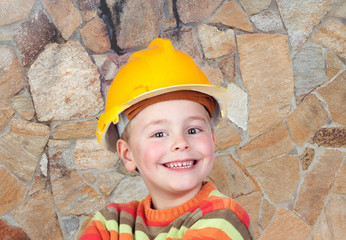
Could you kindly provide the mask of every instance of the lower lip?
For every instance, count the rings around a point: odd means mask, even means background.
[[[196,168],[197,165],[199,161],[195,161],[193,166],[186,168],[169,168],[163,165],[165,168],[171,171],[178,172],[185,172],[190,171]]]

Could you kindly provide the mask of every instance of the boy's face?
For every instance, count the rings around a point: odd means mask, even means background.
[[[171,100],[157,103],[149,106],[141,111],[131,122],[129,128],[129,134],[130,138],[128,142],[123,142],[120,148],[118,142],[118,149],[127,169],[131,171],[138,168],[145,183],[153,198],[157,195],[172,196],[176,196],[193,192],[197,193],[200,190],[202,182],[209,173],[213,165],[214,155],[214,134],[210,125],[210,118],[207,112],[201,104],[192,101],[184,100]]]

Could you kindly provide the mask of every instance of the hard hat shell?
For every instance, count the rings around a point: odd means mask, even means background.
[[[229,90],[219,86],[211,85],[205,75],[188,55],[174,49],[169,40],[159,38],[152,41],[147,49],[133,53],[127,64],[120,68],[109,89],[104,113],[100,116],[96,133],[98,141],[103,148],[115,152],[116,150],[116,142],[119,137],[116,129],[114,126],[119,120],[119,115],[127,108],[143,100],[165,93],[182,90],[191,90],[207,94],[214,98],[217,103],[213,115],[215,116],[214,120],[218,121],[225,116],[230,99],[230,94]]]

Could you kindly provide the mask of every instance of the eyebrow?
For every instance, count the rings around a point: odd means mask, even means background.
[[[150,126],[152,125],[156,125],[168,123],[170,121],[166,119],[160,119],[158,120],[154,120],[150,122],[143,127],[143,129],[145,129]],[[205,117],[199,116],[191,116],[187,118],[186,121],[198,120],[201,121],[208,123],[209,121],[204,118]]]

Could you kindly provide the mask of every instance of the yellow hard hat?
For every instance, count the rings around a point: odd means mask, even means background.
[[[116,142],[119,138],[117,130],[114,125],[118,123],[120,114],[126,109],[135,104],[143,100],[165,93],[182,90],[190,90],[204,93],[214,98],[217,104],[216,104],[213,115],[214,123],[218,124],[221,118],[225,116],[230,98],[230,94],[228,90],[219,86],[211,85],[205,75],[188,55],[174,49],[170,41],[166,39],[159,38],[152,41],[147,49],[132,54],[127,64],[120,69],[110,86],[106,102],[105,112],[100,116],[96,133],[98,141],[103,148],[115,152],[116,150]]]

